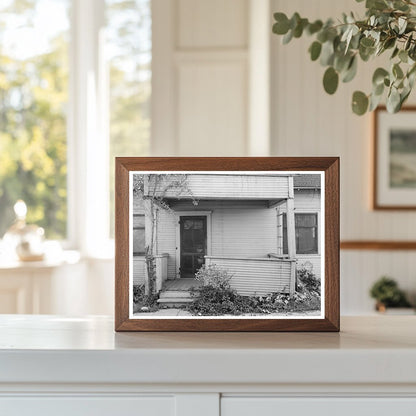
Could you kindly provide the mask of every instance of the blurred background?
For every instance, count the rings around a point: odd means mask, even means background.
[[[372,191],[372,115],[354,116],[349,105],[354,89],[368,89],[375,66],[371,63],[360,67],[356,80],[342,86],[335,96],[326,95],[322,87],[323,68],[310,62],[307,52],[311,40],[304,37],[285,45],[271,32],[273,11],[282,11],[290,15],[295,11],[312,19],[340,16],[344,12],[363,9],[352,0],[149,0],[2,0],[0,7],[0,236],[4,235],[15,220],[14,206],[17,200],[24,200],[27,206],[26,223],[43,227],[48,249],[42,261],[19,261],[8,256],[5,238],[0,249],[0,313],[113,314],[114,260],[114,156],[341,156],[341,241],[416,241],[416,211],[373,211],[371,205]],[[384,274],[393,277],[412,301],[416,295],[416,258],[412,250],[370,250],[359,244],[341,252],[341,314],[348,315],[374,313],[374,300],[368,295],[372,284]]]

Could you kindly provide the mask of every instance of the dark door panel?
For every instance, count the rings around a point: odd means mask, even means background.
[[[180,220],[180,276],[182,277],[194,278],[196,271],[206,262],[204,257],[207,253],[207,218],[204,216],[181,216]]]

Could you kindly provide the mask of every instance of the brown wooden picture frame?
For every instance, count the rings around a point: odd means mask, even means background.
[[[246,332],[257,331],[339,331],[340,306],[339,261],[339,157],[246,157],[240,158],[222,157],[216,158],[144,157],[116,157],[115,213],[115,331],[242,331]],[[129,314],[129,226],[130,193],[129,175],[130,171],[187,171],[191,172],[210,171],[320,171],[325,173],[325,229],[324,233],[325,251],[321,253],[325,260],[325,277],[324,318],[267,319],[263,318],[245,319],[237,318],[223,319],[219,318],[201,319],[197,317],[190,319],[130,319]]]
[[[379,125],[380,121],[380,114],[387,111],[386,106],[379,106],[374,111],[372,115],[372,155],[373,167],[372,186],[373,190],[372,195],[372,206],[373,210],[396,211],[409,211],[416,210],[416,205],[401,205],[397,203],[387,204],[380,203],[379,199],[380,191],[380,187],[378,183],[380,165],[378,160],[380,148],[379,138],[380,130],[381,130]],[[400,115],[412,112],[416,114],[416,106],[405,106],[400,110],[400,114],[396,114],[395,117],[400,117]]]

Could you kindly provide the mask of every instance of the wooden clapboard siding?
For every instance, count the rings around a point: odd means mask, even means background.
[[[290,288],[291,262],[289,261],[266,259],[254,259],[217,257],[213,256],[206,259],[211,264],[215,264],[223,268],[227,269],[232,276],[230,283],[231,287],[235,289],[239,294],[247,296],[259,295],[262,296],[276,292],[281,292],[288,293]]]
[[[316,190],[310,189],[311,190],[304,189],[300,190],[295,190],[295,210],[301,210],[313,212],[317,212],[321,207],[321,194],[320,190]]]
[[[223,208],[215,209],[212,214],[212,256],[219,256],[261,257],[266,257],[268,253],[277,252],[277,215],[275,209],[261,208],[240,208],[236,207],[233,209]]]
[[[159,210],[158,215],[158,222],[156,242],[156,252],[160,254],[161,253],[167,253],[169,256],[167,260],[167,273],[168,279],[172,279],[176,277],[176,229],[177,221],[176,217],[174,213],[163,210]]]
[[[321,256],[319,255],[297,255],[297,267],[301,269],[304,264],[304,263],[309,262],[311,263],[313,267],[312,272],[318,277],[322,276],[321,275]]]
[[[287,198],[289,193],[287,176],[267,175],[240,175],[202,174],[192,174],[187,176],[187,184],[193,196],[197,199],[203,198],[210,199],[251,199],[274,200]],[[189,192],[184,191],[179,196],[176,189],[170,189],[166,190],[166,185],[160,180],[160,194],[167,198],[182,199],[184,198],[189,199]],[[151,183],[148,189],[153,189]]]
[[[134,256],[133,259],[133,284],[136,285],[141,285],[145,283],[145,260],[144,256]]]

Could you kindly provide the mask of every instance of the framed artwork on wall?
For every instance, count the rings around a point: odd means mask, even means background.
[[[314,158],[116,158],[116,212],[115,331],[339,331],[339,159],[334,157]]]
[[[373,208],[377,210],[411,210],[416,209],[416,107],[405,107],[399,113],[393,114],[388,113],[384,106],[376,109],[373,116],[374,148],[373,153],[374,157],[373,192]]]

